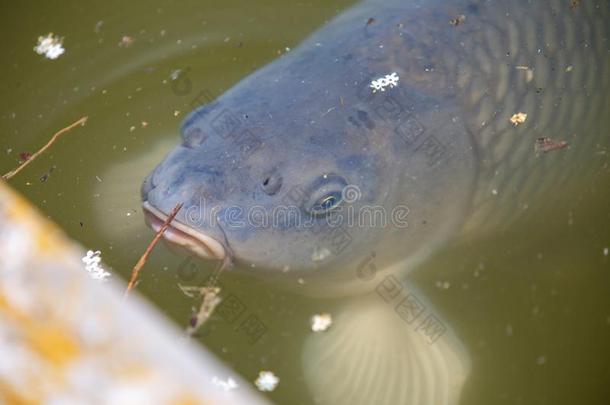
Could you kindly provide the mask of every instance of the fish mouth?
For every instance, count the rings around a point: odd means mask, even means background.
[[[163,234],[163,238],[168,242],[179,247],[183,248],[204,259],[212,259],[223,260],[226,256],[226,250],[222,244],[212,237],[204,234],[174,219],[169,225]],[[168,216],[153,206],[145,200],[142,205],[145,216],[145,223],[157,233],[162,228]]]

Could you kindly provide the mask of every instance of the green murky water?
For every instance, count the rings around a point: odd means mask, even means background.
[[[102,251],[103,258],[119,277],[126,277],[152,237],[139,209],[139,188],[142,178],[178,140],[177,128],[185,115],[207,95],[221,93],[258,67],[286,52],[315,28],[351,3],[310,1],[304,3],[228,1],[223,3],[152,1],[145,4],[114,1],[85,5],[78,1],[51,1],[26,4],[6,3],[0,6],[3,62],[0,66],[0,172],[16,166],[19,153],[37,150],[53,132],[84,115],[90,116],[87,126],[72,132],[10,183],[16,187],[85,247]],[[483,242],[456,241],[414,274],[414,279],[463,341],[471,356],[472,370],[463,393],[463,404],[605,404],[610,398],[610,255],[603,253],[610,245],[610,169],[606,162],[596,177],[583,179],[581,189],[550,198],[553,206],[536,220],[514,226]],[[250,382],[261,369],[273,370],[282,381],[270,398],[279,404],[311,404],[301,369],[302,342],[310,334],[308,322],[311,314],[335,309],[336,301],[307,299],[272,287],[263,281],[225,273],[222,280],[224,297],[232,297],[239,310],[212,319],[197,338]],[[202,285],[214,266],[184,260],[160,245],[145,268],[139,288],[157,307],[184,327],[195,303],[180,292],[178,285]],[[52,62],[31,51],[38,37],[52,31],[64,37],[65,54]],[[259,332],[244,327],[255,321]]]

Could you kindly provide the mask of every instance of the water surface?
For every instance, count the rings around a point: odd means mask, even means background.
[[[3,62],[0,69],[0,171],[5,172],[16,165],[19,153],[37,150],[57,130],[84,115],[90,116],[87,126],[68,135],[10,183],[87,248],[102,251],[102,257],[117,276],[126,278],[153,235],[143,222],[138,188],[143,177],[178,140],[177,130],[183,117],[206,98],[217,96],[261,65],[291,51],[306,35],[345,8],[351,1],[257,2],[234,0],[221,3],[194,1],[107,2],[86,4],[79,1],[41,1],[0,5]],[[498,232],[486,241],[455,241],[415,273],[413,278],[449,322],[470,353],[473,368],[463,394],[463,404],[606,404],[610,398],[610,293],[610,186],[610,168],[605,154],[596,176],[582,179],[580,188],[549,198],[549,210],[537,218]],[[314,313],[332,311],[341,300],[307,298],[257,279],[225,273],[222,280],[223,293],[240,310],[213,317],[197,339],[251,382],[261,369],[273,370],[282,380],[270,397],[278,403],[311,404],[300,368],[303,341],[310,333],[308,319]],[[181,292],[177,285],[202,285],[215,265],[183,259],[160,244],[145,269],[138,289],[181,327],[185,326],[196,303]],[[50,32],[63,36],[66,53],[52,62],[31,51],[38,37]],[[252,334],[252,324],[260,331]],[[598,149],[607,151],[607,143]]]

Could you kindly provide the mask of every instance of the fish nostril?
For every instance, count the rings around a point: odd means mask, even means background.
[[[184,133],[182,146],[189,148],[194,149],[202,145],[206,141],[208,137],[201,129],[196,127],[191,127],[193,128],[188,128]]]
[[[274,172],[264,178],[262,182],[262,188],[264,192],[268,195],[273,195],[277,193],[280,189],[283,181],[282,177],[278,173],[274,171]]]

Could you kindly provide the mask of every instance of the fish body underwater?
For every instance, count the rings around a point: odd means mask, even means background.
[[[308,340],[303,351],[303,370],[313,397],[321,404],[456,404],[471,367],[467,351],[450,328],[433,344],[387,315],[387,306],[371,293],[379,283],[379,275],[392,275],[406,280],[399,285],[426,301],[406,277],[445,243],[463,236],[474,238],[509,227],[516,219],[543,210],[554,193],[558,194],[596,170],[591,158],[610,130],[610,5],[609,1],[389,1],[365,1],[341,14],[293,50],[246,78],[213,102],[194,110],[181,125],[182,141],[146,179],[142,187],[143,206],[151,226],[157,230],[176,203],[185,204],[165,238],[205,258],[224,259],[230,256],[241,270],[277,281],[305,278],[311,294],[352,296],[328,333]],[[561,145],[547,153],[536,145]],[[376,278],[367,273],[371,256]]]

